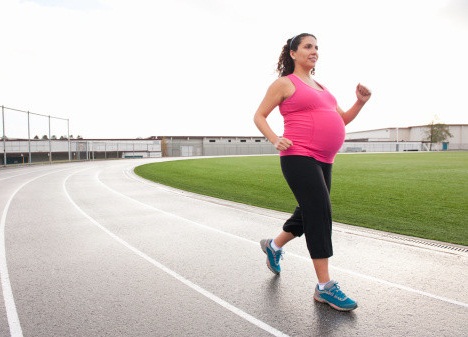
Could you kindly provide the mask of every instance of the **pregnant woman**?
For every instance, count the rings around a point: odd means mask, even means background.
[[[272,272],[278,275],[281,271],[280,260],[283,252],[282,247],[291,240],[304,234],[318,280],[313,299],[327,304],[338,310],[347,311],[357,308],[357,303],[342,292],[336,282],[330,278],[328,260],[333,255],[332,242],[332,218],[330,196],[332,164],[345,139],[345,125],[351,122],[358,114],[371,95],[370,90],[358,83],[356,90],[357,101],[348,111],[344,111],[338,106],[335,98],[327,89],[312,78],[318,58],[318,47],[316,38],[313,34],[303,33],[287,40],[280,55],[277,70],[280,76],[270,86],[254,117],[255,124],[262,133],[280,152],[280,159],[282,172],[297,201],[298,205],[292,215],[285,223],[282,231],[276,238],[260,240],[261,249],[267,254],[267,265]],[[272,130],[267,121],[267,117],[277,106],[284,119],[284,134],[280,137]]]

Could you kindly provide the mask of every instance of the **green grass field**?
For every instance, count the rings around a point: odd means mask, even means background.
[[[464,245],[468,245],[468,152],[429,152],[431,153],[338,154],[333,169],[332,193],[333,221],[396,233]],[[193,159],[149,164],[135,168],[136,174],[145,178],[162,184],[197,193],[280,211],[293,212],[296,202],[281,173],[278,156],[247,156]]]

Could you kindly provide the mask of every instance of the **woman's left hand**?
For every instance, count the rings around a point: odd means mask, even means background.
[[[356,91],[356,95],[358,100],[364,103],[366,103],[370,98],[372,93],[371,92],[368,88],[363,85],[361,85],[360,82],[357,86]]]

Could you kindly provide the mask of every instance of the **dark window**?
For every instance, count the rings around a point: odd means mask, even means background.
[[[246,140],[245,139],[241,139],[240,142],[246,142]]]
[[[261,142],[261,140],[255,140],[255,142]]]
[[[216,142],[216,140],[209,140],[209,142]]]

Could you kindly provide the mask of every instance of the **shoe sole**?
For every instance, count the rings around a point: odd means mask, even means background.
[[[267,266],[271,272],[272,271],[275,275],[279,275],[281,273],[277,271],[276,271],[272,268],[270,263],[269,261],[268,254],[266,250],[266,244],[267,240],[261,240],[260,243],[262,251],[267,255],[266,262]]]
[[[351,311],[357,308],[357,303],[355,307],[349,308],[345,308],[339,307],[334,304],[327,301],[321,298],[319,298],[314,295],[314,300],[318,301],[318,302],[327,304],[329,305],[336,310],[341,311]]]

